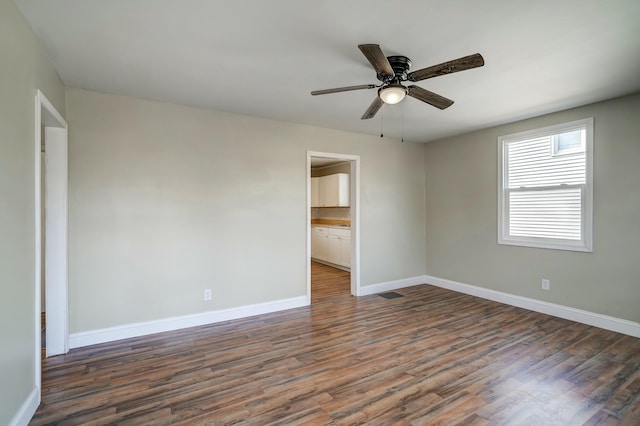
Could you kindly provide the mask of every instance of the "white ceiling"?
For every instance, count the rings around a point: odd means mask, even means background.
[[[392,0],[241,0],[235,1],[185,0],[14,0],[42,43],[62,80],[68,86],[171,102],[317,126],[378,135],[384,125],[384,135],[400,139],[403,129],[405,141],[425,142],[452,135],[640,91],[640,0]],[[363,43],[379,43],[386,55],[401,54],[411,58],[414,70],[478,52],[486,58],[484,67],[419,82],[420,86],[454,100],[456,104],[442,111],[409,97],[397,106],[386,106],[372,120],[359,120],[377,93],[373,89],[311,97],[312,90],[379,82],[370,66],[356,46]]]
[[[345,160],[339,160],[331,158],[311,157],[311,168],[320,168],[342,164],[346,162]]]

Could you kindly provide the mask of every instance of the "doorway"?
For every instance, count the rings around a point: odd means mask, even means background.
[[[320,273],[326,276],[333,274],[336,281],[345,281],[345,276],[349,284],[348,289],[349,293],[354,296],[360,296],[360,265],[359,212],[360,196],[359,192],[360,172],[360,156],[345,154],[307,151],[307,257],[307,303],[312,304],[312,287],[311,283],[312,271],[316,274]],[[350,245],[347,253],[350,260],[350,267],[348,273],[331,267],[334,271],[323,269],[323,265],[314,262],[312,265],[311,255],[312,251],[311,241],[312,237],[312,167],[319,164],[326,166],[341,164],[348,169],[349,175],[349,210],[348,217],[350,225]]]
[[[68,256],[67,192],[68,184],[68,131],[66,122],[42,92],[38,90],[35,99],[35,267],[35,302],[36,380],[36,387],[41,388],[41,336],[44,311],[46,350],[47,357],[68,352],[68,313],[67,298]]]

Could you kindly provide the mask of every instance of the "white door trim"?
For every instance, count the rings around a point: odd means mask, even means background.
[[[311,161],[312,157],[349,161],[350,165],[350,197],[351,219],[351,275],[350,279],[351,287],[351,294],[358,297],[362,294],[360,286],[360,156],[356,155],[311,151],[307,151],[307,174],[306,178],[307,188],[307,206],[306,210],[307,214],[306,221],[307,226],[306,239],[307,243],[306,252],[307,278],[307,303],[311,304],[311,270],[310,266],[311,252]]]
[[[35,315],[35,386],[41,390],[41,328],[40,323],[41,307],[42,219],[41,212],[41,157],[42,127],[44,126],[45,149],[47,165],[45,173],[45,224],[46,241],[45,248],[46,267],[45,275],[46,311],[47,319],[46,336],[47,340],[46,351],[49,356],[68,352],[68,316],[67,293],[68,263],[68,204],[67,200],[68,186],[68,128],[65,120],[42,92],[38,89],[35,99],[35,236],[35,301],[34,305]]]

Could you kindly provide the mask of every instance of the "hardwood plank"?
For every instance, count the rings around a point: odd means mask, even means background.
[[[461,425],[538,424],[640,424],[640,339],[426,285],[397,290],[403,297],[388,300],[376,295],[356,298],[349,294],[349,273],[316,263],[312,265],[312,306],[73,350],[69,354],[43,360],[43,399],[31,425],[113,424],[148,425],[251,424],[378,425],[457,424]]]

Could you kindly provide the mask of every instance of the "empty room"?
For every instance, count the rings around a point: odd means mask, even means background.
[[[640,413],[640,2],[633,0],[342,1],[0,0],[0,338],[0,425],[228,425],[357,425],[639,425]]]

